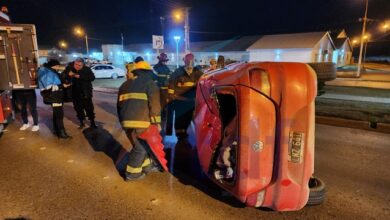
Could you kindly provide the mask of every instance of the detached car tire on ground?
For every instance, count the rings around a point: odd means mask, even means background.
[[[319,96],[323,94],[324,93],[323,88],[325,84],[326,81],[330,81],[336,79],[336,75],[337,69],[336,64],[331,62],[321,62],[319,63],[308,63],[308,64],[315,72],[317,76],[318,88],[318,94]]]

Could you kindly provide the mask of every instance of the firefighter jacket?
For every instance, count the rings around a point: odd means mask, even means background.
[[[193,68],[193,72],[190,74],[187,73],[184,67],[180,67],[174,72],[172,77],[169,83],[168,92],[170,95],[172,99],[181,100],[185,100],[194,102],[196,94],[196,89],[197,83],[199,79],[203,74],[203,73],[199,68],[195,67]]]
[[[152,124],[156,124],[161,123],[160,110],[161,112],[160,101],[160,96],[159,89],[152,78],[153,72],[152,70],[137,69],[133,71],[135,77],[124,82],[119,89],[117,104],[117,109],[119,120],[123,128],[148,128]]]
[[[171,71],[170,70],[167,65],[163,64],[159,62],[153,68],[154,70],[157,74],[157,83],[160,89],[168,89],[168,85]]]

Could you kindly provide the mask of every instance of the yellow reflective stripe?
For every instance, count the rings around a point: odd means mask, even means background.
[[[119,100],[119,101],[123,101],[129,99],[135,99],[146,100],[148,99],[146,94],[144,93],[128,93],[120,95]]]
[[[186,82],[181,84],[180,82],[178,85],[178,87],[191,87],[195,85],[195,83],[193,82]]]
[[[152,123],[161,123],[161,116],[153,116],[150,118]]]
[[[160,87],[160,89],[164,90],[168,89],[168,87]]]
[[[170,94],[174,94],[175,90],[171,89],[168,89],[168,93]]]
[[[148,158],[146,158],[141,166],[141,167],[145,167],[150,165],[151,164],[151,160]]]
[[[121,123],[123,127],[134,128],[148,128],[150,126],[150,122],[148,121],[138,121],[128,120],[124,120],[126,121],[122,121]]]
[[[126,170],[127,172],[132,173],[141,173],[142,171],[142,167],[135,167],[137,168],[127,165]]]
[[[61,103],[52,103],[52,107],[60,107],[64,105]]]
[[[168,75],[164,74],[157,74],[158,77],[168,77]]]

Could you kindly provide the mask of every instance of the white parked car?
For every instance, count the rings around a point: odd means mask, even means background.
[[[91,69],[95,76],[95,78],[110,78],[115,79],[119,77],[124,77],[125,75],[125,71],[112,65],[102,64],[98,64],[91,67]]]

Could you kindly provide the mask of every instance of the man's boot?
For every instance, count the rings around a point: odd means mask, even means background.
[[[66,133],[64,129],[60,129],[58,132],[58,138],[63,139],[68,139],[72,137],[70,136]]]
[[[91,120],[90,123],[90,128],[97,128],[97,125],[96,125],[94,120]]]
[[[78,128],[81,129],[83,129],[85,127],[84,120],[80,120],[80,124]]]

